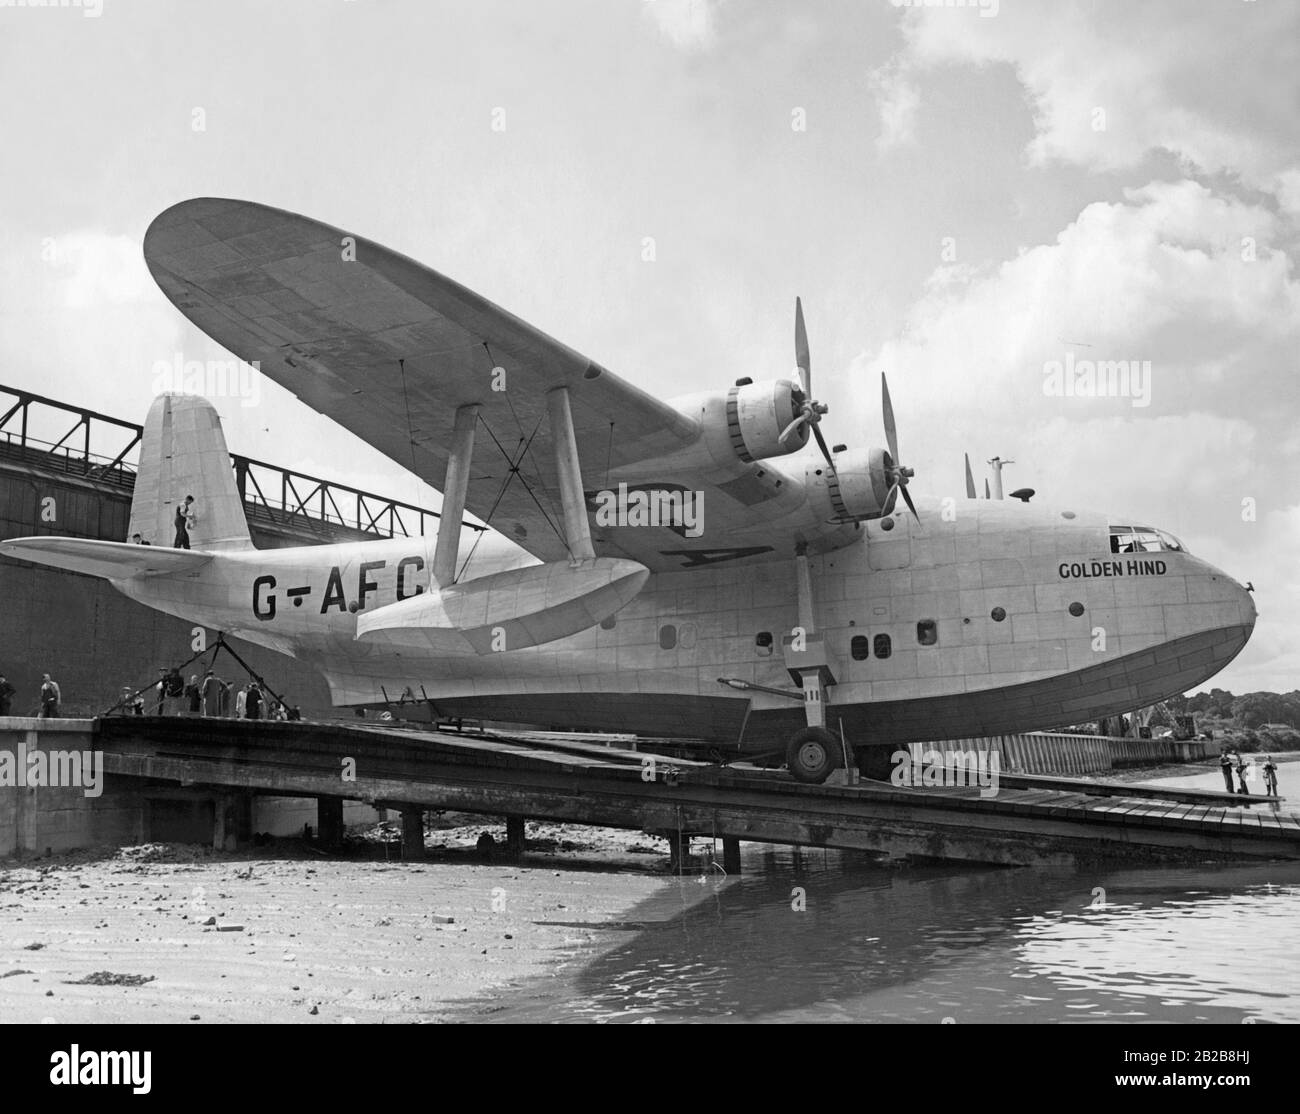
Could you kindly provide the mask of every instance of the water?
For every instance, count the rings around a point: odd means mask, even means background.
[[[701,1021],[1050,1022],[1300,1022],[1300,862],[1097,871],[1068,869],[883,868],[846,853],[755,847],[747,851],[740,880],[674,878],[653,898],[630,911],[624,924],[594,931],[606,944],[549,978],[510,991],[510,1006],[484,1019],[494,1021],[697,1022]],[[1223,787],[1217,769],[1193,776],[1201,788]]]

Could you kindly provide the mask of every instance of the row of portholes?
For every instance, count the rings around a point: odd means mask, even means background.
[[[852,659],[858,661],[866,660],[873,655],[879,659],[886,659],[892,655],[892,641],[890,635],[881,633],[871,637],[856,634],[849,643]],[[664,624],[659,629],[659,645],[662,650],[689,649],[695,645],[697,634],[695,624],[687,623],[678,625]],[[917,640],[919,645],[929,646],[938,644],[938,629],[936,620],[924,619],[917,622]],[[759,657],[770,657],[774,650],[774,638],[771,632],[763,631],[756,634],[755,647]],[[1076,618],[1084,613],[1084,605],[1076,601],[1069,605],[1069,613]],[[1004,622],[1007,612],[999,606],[992,609],[991,618],[997,622]],[[613,629],[615,623],[613,615],[600,623],[602,629]]]

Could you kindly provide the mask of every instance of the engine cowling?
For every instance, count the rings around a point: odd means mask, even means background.
[[[727,391],[725,402],[726,432],[736,456],[745,463],[796,452],[805,446],[809,437],[809,427],[806,422],[782,444],[779,437],[799,413],[803,398],[799,385],[791,380],[770,380],[735,385]]]
[[[833,471],[819,461],[813,465],[819,480],[825,484],[833,518],[839,521],[854,521],[873,520],[883,516],[890,489],[889,472],[894,464],[888,451],[882,448],[865,448],[840,451],[834,455],[835,467]]]

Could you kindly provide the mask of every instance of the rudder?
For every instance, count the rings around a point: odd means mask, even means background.
[[[237,490],[220,418],[212,404],[202,397],[180,394],[161,394],[154,400],[143,429],[139,467],[132,500],[128,538],[137,534],[154,546],[172,546],[175,535],[174,521],[177,508],[189,494],[194,498],[189,538],[191,547],[200,550],[253,549],[241,497]]]

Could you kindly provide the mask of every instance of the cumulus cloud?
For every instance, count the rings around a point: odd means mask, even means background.
[[[880,119],[880,131],[876,141],[877,149],[882,151],[914,141],[916,113],[920,103],[920,95],[909,68],[901,64],[892,63],[873,71],[869,81],[876,98]]]
[[[891,64],[911,80],[928,68],[948,64],[1009,64],[1023,85],[1037,128],[1027,154],[1036,165],[1059,159],[1103,171],[1132,166],[1153,150],[1168,150],[1199,171],[1238,173],[1246,184],[1275,194],[1292,212],[1300,212],[1300,168],[1294,120],[1300,77],[1300,51],[1295,9],[1289,5],[1237,4],[1160,6],[1108,1],[1003,6],[996,18],[983,19],[970,9],[915,6],[903,10],[904,48]],[[885,86],[884,113],[893,87]]]
[[[665,38],[678,48],[689,51],[705,50],[712,45],[716,36],[716,15],[720,0],[645,0],[641,7],[645,15]]]
[[[1123,202],[1090,204],[1052,243],[1037,246],[991,268],[947,267],[934,272],[900,335],[855,361],[855,379],[868,370],[896,371],[931,391],[946,406],[982,407],[1011,400],[1046,417],[1059,412],[1064,399],[1043,393],[1047,364],[1066,359],[1150,361],[1157,412],[1165,408],[1189,380],[1218,381],[1226,374],[1289,378],[1293,361],[1275,363],[1272,353],[1300,340],[1300,290],[1286,253],[1271,246],[1278,231],[1276,214],[1261,206],[1218,196],[1196,182],[1157,182],[1126,192]],[[1116,400],[1069,397],[1072,411],[1116,410]]]

